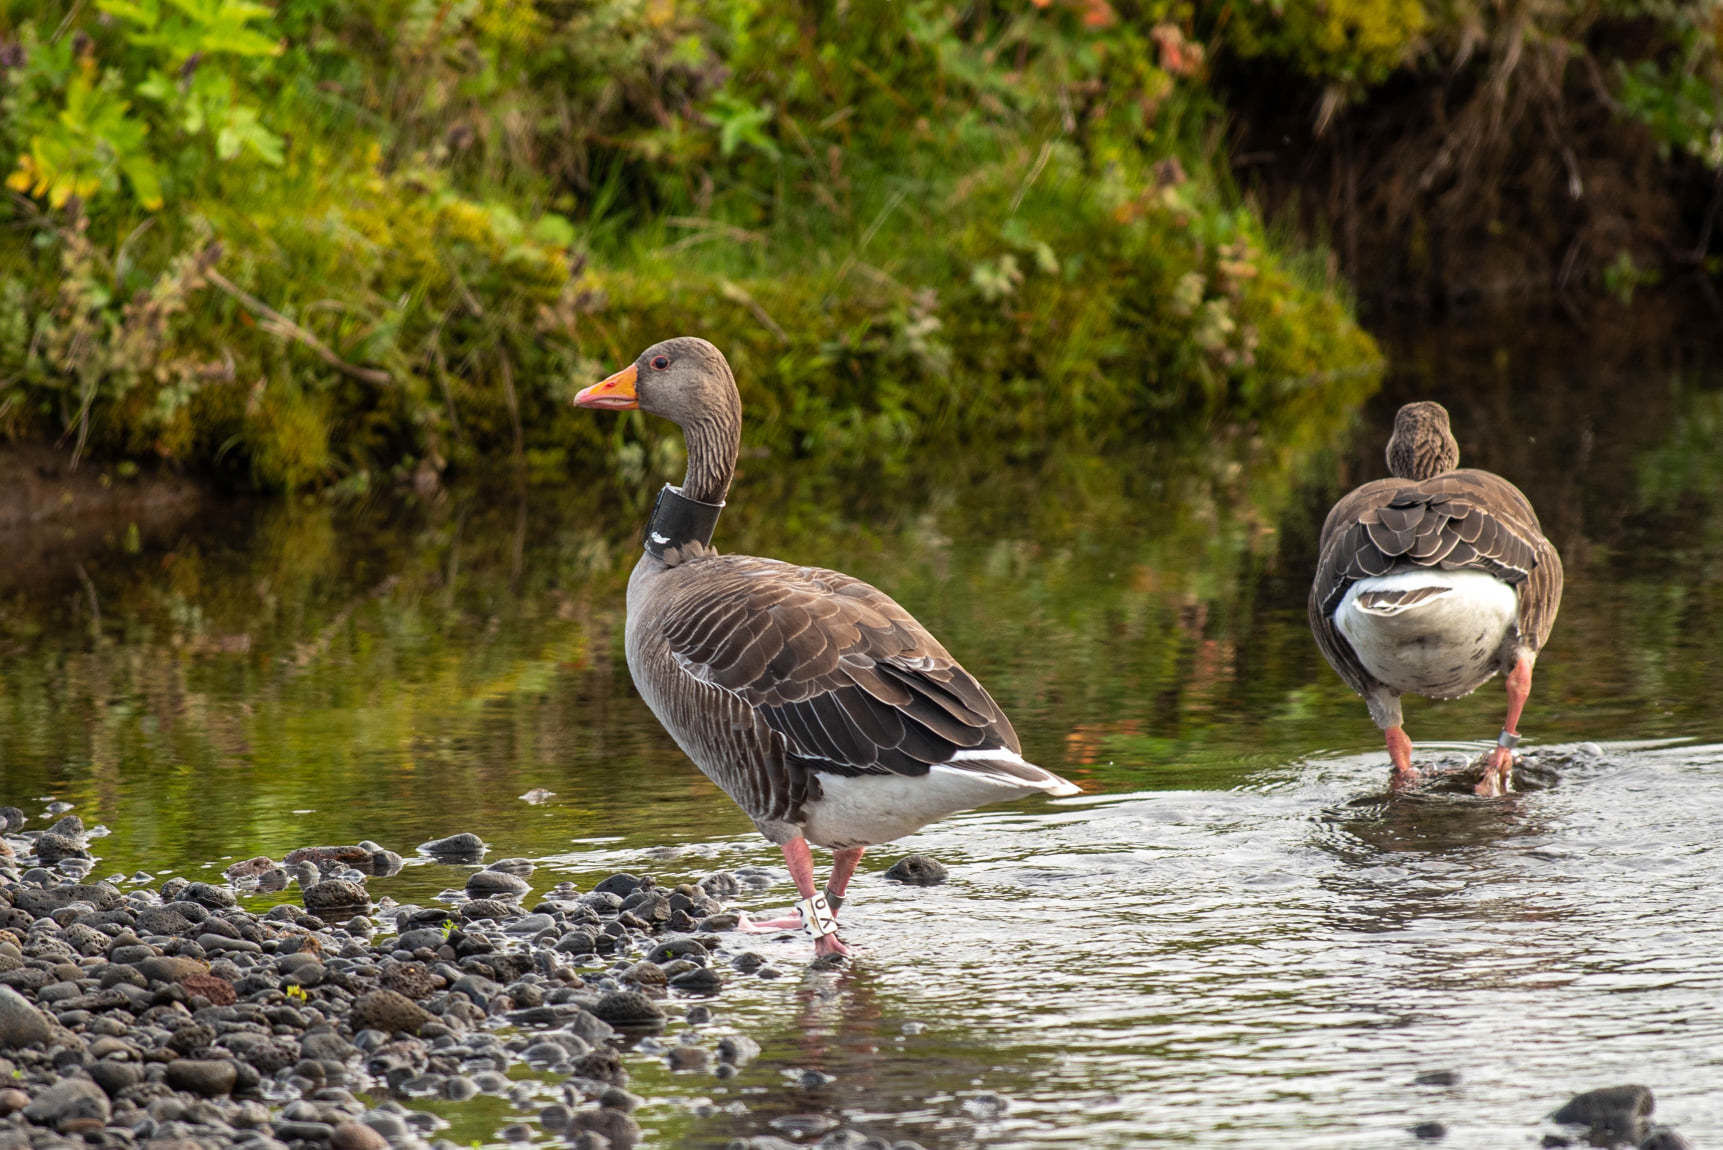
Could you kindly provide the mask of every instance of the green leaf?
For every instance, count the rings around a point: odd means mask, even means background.
[[[147,30],[155,30],[160,18],[159,8],[155,0],[143,0],[136,2],[129,0],[98,0],[96,6],[99,11],[134,23]]]
[[[164,200],[160,180],[153,161],[146,155],[136,155],[120,160],[120,167],[142,207],[152,211],[158,210],[163,206]]]

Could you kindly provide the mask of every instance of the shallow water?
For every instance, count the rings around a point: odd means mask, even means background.
[[[1723,579],[1723,374],[1673,335],[1634,344],[1606,326],[1549,340],[1459,332],[1400,349],[1399,369],[1352,423],[1344,410],[1283,441],[1095,460],[1064,452],[1017,470],[981,458],[851,491],[788,467],[744,473],[720,531],[725,547],[835,565],[886,586],[975,670],[1011,713],[1031,757],[1084,783],[1084,797],[973,812],[874,852],[845,911],[858,960],[841,974],[802,974],[811,948],[799,938],[737,939],[786,973],[777,981],[734,975],[700,1034],[752,1034],[765,1052],[734,1080],[668,1072],[649,1041],[629,1060],[646,1127],[661,1145],[719,1145],[743,1133],[809,1134],[834,1123],[930,1146],[1412,1146],[1414,1123],[1444,1122],[1449,1146],[1535,1145],[1542,1117],[1577,1090],[1637,1080],[1657,1093],[1657,1116],[1700,1145],[1723,1142],[1723,810]],[[43,533],[6,542],[15,561],[0,574],[0,798],[40,816],[50,797],[109,827],[97,873],[206,874],[239,857],[369,837],[397,850],[462,829],[540,865],[534,889],[629,868],[673,879],[777,857],[686,762],[638,703],[620,659],[621,587],[654,479],[634,483],[553,491],[455,492],[432,507],[225,504],[77,540]],[[1363,707],[1323,665],[1305,628],[1303,601],[1320,514],[1343,487],[1379,473],[1382,434],[1398,401],[1416,396],[1449,401],[1469,462],[1502,470],[1530,493],[1566,560],[1569,589],[1527,711],[1528,790],[1501,801],[1438,792],[1388,801],[1385,758]],[[1495,683],[1463,702],[1407,705],[1420,761],[1462,764],[1500,727],[1502,693]],[[461,883],[462,870],[418,860],[373,893],[418,902]],[[517,1108],[492,1098],[440,1109],[460,1142],[489,1139]],[[878,876],[911,849],[951,866],[948,885],[915,890]],[[755,910],[787,904],[788,882],[743,898]],[[1414,1081],[1437,1070],[1459,1075],[1450,1087]]]

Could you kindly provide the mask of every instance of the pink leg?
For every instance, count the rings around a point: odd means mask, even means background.
[[[1392,765],[1391,790],[1398,791],[1409,788],[1418,781],[1418,773],[1411,764],[1411,742],[1401,726],[1393,726],[1384,730],[1385,738]]]
[[[1504,730],[1511,735],[1517,735],[1518,723],[1531,688],[1533,662],[1529,656],[1522,656],[1506,679],[1508,705]],[[1511,791],[1514,756],[1511,748],[1499,746],[1492,753],[1483,778],[1475,789],[1475,793],[1484,796],[1498,796]]]
[[[826,886],[827,899],[832,905],[834,913],[839,909],[847,891],[847,885],[854,873],[865,850],[865,846],[841,849],[834,851],[833,867]]]
[[[812,898],[816,891],[810,847],[805,839],[798,836],[781,847],[793,880],[802,899]],[[790,915],[770,920],[751,922],[744,916],[738,924],[741,929],[760,932],[787,929],[800,929],[805,925],[798,911]],[[834,934],[818,937],[815,944],[816,955],[847,954],[848,950]],[[843,878],[846,886],[849,874],[844,873]],[[852,860],[849,870],[853,872],[854,864]]]

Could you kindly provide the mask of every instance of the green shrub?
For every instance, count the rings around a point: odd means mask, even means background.
[[[574,389],[658,337],[696,331],[726,347],[746,385],[752,440],[769,451],[896,468],[938,442],[977,441],[1023,456],[1063,439],[1090,442],[1195,434],[1213,423],[1278,418],[1348,370],[1369,370],[1376,356],[1326,283],[1300,282],[1250,213],[1225,192],[1201,58],[1168,2],[1121,14],[1099,0],[993,9],[922,0],[845,5],[586,0],[562,3],[285,0],[275,9],[243,0],[99,0],[91,10],[17,9],[0,28],[4,104],[0,156],[17,155],[0,262],[0,358],[0,433],[179,461],[271,488],[365,485],[503,460],[548,471],[646,460],[635,421],[602,421],[566,409]]]

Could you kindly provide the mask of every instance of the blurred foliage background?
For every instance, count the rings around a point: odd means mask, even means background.
[[[1378,365],[1320,229],[1274,226],[1234,177],[1241,110],[1267,100],[1316,130],[1390,91],[1470,67],[1506,101],[1531,60],[1597,75],[1627,131],[1658,152],[1668,187],[1722,169],[1715,5],[1643,0],[1335,0],[1331,3],[1021,0],[1011,3],[717,0],[281,0],[10,0],[0,13],[0,437],[186,467],[230,485],[361,493],[379,484],[434,489],[446,471],[508,465],[527,475],[674,469],[672,443],[638,421],[579,419],[565,409],[573,390],[668,333],[701,332],[723,343],[742,378],[755,451],[826,460],[836,469],[893,469],[930,444],[980,442],[1027,460],[1056,449],[1208,434],[1211,427],[1331,418]],[[1630,245],[1610,284],[1625,292],[1661,271]]]

